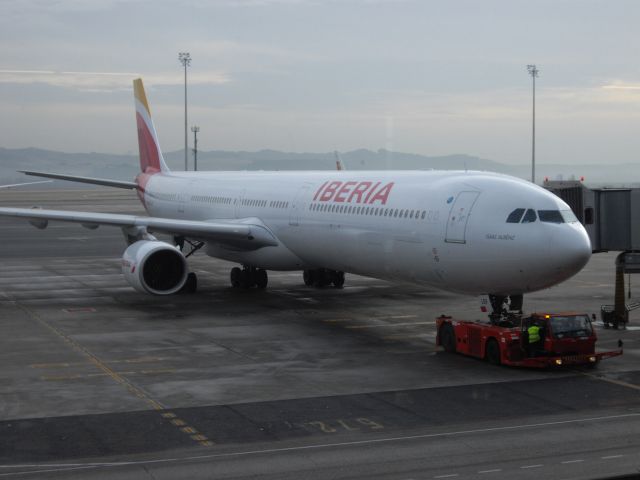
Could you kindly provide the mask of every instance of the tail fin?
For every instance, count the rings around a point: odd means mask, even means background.
[[[136,112],[140,163],[142,173],[168,172],[169,170],[163,158],[155,128],[152,120],[148,102],[146,96],[141,78],[133,81]]]

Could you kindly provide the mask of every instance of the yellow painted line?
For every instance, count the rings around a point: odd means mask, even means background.
[[[141,389],[137,387],[122,376],[123,374],[115,371],[85,347],[71,338],[62,331],[42,318],[35,312],[15,301],[15,305],[19,308],[29,317],[48,330],[74,350],[84,356],[96,367],[103,373],[98,375],[106,375],[123,386],[131,393],[145,402],[155,410],[161,412],[161,416],[165,418],[172,418],[171,423],[175,426],[189,429],[188,433],[191,439],[197,442],[201,445],[210,446],[214,444],[205,436],[197,433],[196,429],[187,425],[184,421],[176,417],[175,413],[169,412],[164,412],[167,408],[153,399]],[[67,379],[73,376],[67,376],[63,377],[57,377]],[[136,372],[124,372],[128,375]],[[78,374],[78,378],[83,377]],[[197,434],[191,434],[192,431]]]
[[[197,432],[194,428],[187,426],[180,429],[187,434],[196,434]]]
[[[214,443],[210,441],[206,440],[208,441],[203,441],[199,442],[201,446],[210,447],[214,446]]]

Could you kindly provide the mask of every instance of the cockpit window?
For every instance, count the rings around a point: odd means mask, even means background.
[[[572,210],[561,210],[560,212],[563,218],[566,223],[576,223],[579,221],[575,214],[574,214]]]
[[[506,222],[509,223],[519,223],[525,210],[524,208],[517,208],[509,214],[509,215]]]
[[[537,218],[536,215],[535,211],[532,209],[528,209],[525,214],[523,220],[522,218],[522,223],[530,223],[535,222]]]
[[[538,213],[539,217],[542,222],[553,223],[564,223],[565,221],[562,214],[559,210],[539,210]]]

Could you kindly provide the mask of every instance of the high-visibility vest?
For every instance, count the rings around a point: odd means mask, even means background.
[[[534,343],[540,341],[541,338],[539,333],[540,331],[540,327],[535,325],[531,325],[527,330],[529,338],[529,343]]]

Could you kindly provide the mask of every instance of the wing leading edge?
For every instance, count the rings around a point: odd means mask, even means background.
[[[241,219],[237,221],[196,221],[118,214],[55,210],[17,208],[0,208],[0,216],[15,217],[38,221],[57,221],[78,223],[91,229],[100,225],[114,226],[122,228],[132,228],[141,227],[153,232],[187,236],[229,245],[241,249],[252,250],[267,246],[275,246],[279,244],[274,235],[257,219]]]

